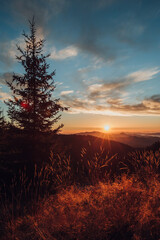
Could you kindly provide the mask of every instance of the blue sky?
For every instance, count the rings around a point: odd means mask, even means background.
[[[64,132],[69,132],[81,130],[97,130],[102,128],[106,124],[111,125],[112,128],[133,130],[137,131],[144,130],[155,130],[160,131],[160,16],[160,1],[134,0],[47,0],[7,0],[1,2],[0,16],[1,26],[0,31],[1,35],[0,44],[0,105],[5,113],[7,109],[3,101],[8,99],[12,94],[6,85],[4,80],[11,80],[13,72],[18,73],[24,73],[22,68],[16,61],[14,56],[18,53],[16,49],[16,43],[24,48],[22,33],[24,29],[28,33],[28,21],[34,14],[37,25],[37,37],[46,38],[44,52],[52,54],[48,60],[50,64],[50,71],[56,69],[56,74],[55,81],[57,86],[52,98],[59,96],[63,104],[70,107],[68,112],[62,114],[62,121],[65,125]]]

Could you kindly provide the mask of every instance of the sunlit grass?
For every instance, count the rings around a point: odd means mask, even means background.
[[[125,175],[120,181],[116,181],[113,183],[99,183],[94,186],[80,188],[73,186],[59,192],[58,194],[51,196],[39,203],[39,208],[36,214],[32,215],[26,215],[25,217],[17,219],[14,223],[14,233],[17,239],[43,239],[47,240],[56,239],[108,239],[136,239],[158,239],[160,232],[160,214],[159,203],[160,185],[159,181],[155,180],[149,183],[150,187],[149,191],[143,184],[138,182],[135,178],[127,178]],[[10,232],[10,226],[8,226],[8,233]],[[9,239],[12,236],[8,235]]]
[[[102,239],[122,239],[145,240],[149,239],[158,240],[160,235],[160,209],[159,205],[160,199],[160,180],[159,176],[160,166],[160,151],[139,151],[130,153],[123,159],[119,159],[117,155],[103,157],[103,148],[100,154],[95,154],[93,158],[87,158],[86,149],[82,149],[80,160],[73,163],[70,158],[51,153],[50,157],[50,161],[39,169],[35,164],[33,178],[27,177],[27,172],[23,171],[19,173],[19,178],[14,178],[10,187],[10,197],[3,197],[1,204],[1,214],[0,225],[3,232],[3,240],[14,239],[18,240],[39,239],[47,240],[56,239],[93,239],[97,240]]]

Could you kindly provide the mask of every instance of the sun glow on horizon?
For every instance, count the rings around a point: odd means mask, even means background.
[[[110,130],[110,126],[109,125],[105,125],[104,128],[105,131],[109,131]]]

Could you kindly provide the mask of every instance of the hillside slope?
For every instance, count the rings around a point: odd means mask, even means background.
[[[85,151],[90,158],[96,154],[107,155],[113,156],[112,155],[117,153],[121,154],[132,151],[134,149],[133,148],[125,144],[110,140],[100,138],[92,136],[74,135],[58,135],[57,138],[58,142],[63,146],[65,146],[66,152],[69,155],[74,159],[77,159],[81,157],[81,154],[82,150],[86,150]]]

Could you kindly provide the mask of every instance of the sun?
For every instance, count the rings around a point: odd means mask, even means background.
[[[109,131],[110,127],[109,125],[105,125],[104,128],[105,131]]]

